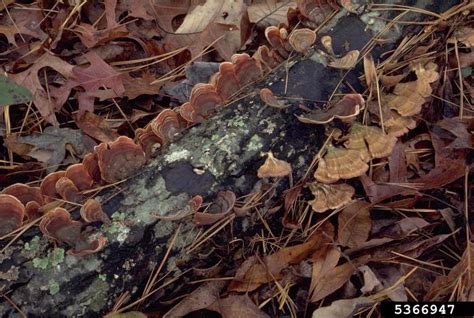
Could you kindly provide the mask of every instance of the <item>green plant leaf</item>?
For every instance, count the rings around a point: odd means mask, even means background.
[[[33,97],[29,90],[26,88],[17,84],[13,81],[9,79],[4,76],[0,75],[0,106],[9,105],[19,104],[24,103],[31,101]]]

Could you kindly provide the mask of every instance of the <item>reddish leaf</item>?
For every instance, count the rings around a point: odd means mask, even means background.
[[[363,243],[368,239],[372,224],[371,221],[369,211],[370,203],[363,201],[357,201],[351,204],[350,204],[339,213],[338,218],[338,240],[341,245],[353,248],[357,247]]]
[[[86,111],[82,116],[75,116],[75,121],[78,127],[86,134],[100,141],[105,143],[114,141],[118,136],[118,134],[110,128],[103,118],[94,114],[94,113]]]
[[[125,90],[122,80],[121,74],[116,71],[96,54],[92,52],[88,52],[85,56],[90,63],[89,67],[74,67],[72,71],[74,76],[64,85],[53,93],[58,99],[58,103],[63,104],[67,99],[72,88],[82,87],[85,91],[78,93],[79,107],[79,115],[82,115],[86,111],[94,112],[94,98],[98,97],[102,99],[118,96],[122,96]],[[104,87],[111,90],[103,90]]]

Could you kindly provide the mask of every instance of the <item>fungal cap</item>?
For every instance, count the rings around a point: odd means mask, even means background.
[[[12,195],[8,194],[0,194],[0,236],[4,236],[21,227],[25,213],[25,208],[21,201]]]
[[[268,105],[275,108],[282,109],[283,109],[289,106],[285,104],[285,103],[278,100],[274,95],[272,91],[268,88],[264,88],[260,90],[260,97],[263,102]]]
[[[257,172],[257,176],[260,178],[275,177],[283,177],[291,174],[292,170],[291,166],[288,162],[281,160],[277,159],[273,156],[272,152],[268,152],[267,158],[262,166],[260,166]]]
[[[141,147],[133,142],[133,140],[125,136],[120,136],[118,139],[110,143],[102,143],[95,147],[95,150],[98,156],[98,163],[102,178],[105,182],[113,183],[125,179],[129,177],[145,164],[146,160],[145,154]]]
[[[347,52],[343,57],[337,58],[327,64],[331,67],[339,69],[350,69],[354,67],[357,63],[358,58],[360,53],[358,50],[354,50]]]
[[[308,186],[315,197],[315,198],[308,202],[311,206],[314,212],[324,212],[330,209],[337,209],[342,207],[352,200],[355,190],[353,187],[347,184],[337,184],[329,185],[323,184],[313,183]]]
[[[40,187],[32,187],[28,185],[21,183],[17,183],[7,187],[3,189],[0,193],[4,194],[8,194],[16,197],[19,201],[25,205],[29,202],[34,201],[40,203],[38,204],[43,204],[43,196]]]
[[[82,195],[79,191],[79,190],[73,182],[73,181],[66,177],[62,177],[57,180],[57,181],[55,185],[56,190],[59,194],[65,201],[77,203],[81,201],[82,199]]]
[[[163,141],[163,144],[167,144],[171,142],[176,139],[177,135],[181,132],[180,122],[177,113],[170,109],[165,109],[158,114],[150,123],[151,129],[155,135]]]
[[[301,116],[297,116],[298,120],[304,123],[311,124],[326,124],[332,121],[336,118],[345,121],[350,121],[358,115],[359,115],[360,111],[364,106],[364,100],[360,94],[347,94],[333,106],[326,111],[322,110],[316,110]]]
[[[95,199],[88,199],[81,208],[80,210],[80,214],[83,220],[90,223],[99,221],[105,224],[110,224],[110,220],[108,216],[103,212],[101,204]]]
[[[313,30],[306,28],[302,28],[304,29],[297,29],[291,32],[291,33],[289,37],[289,43],[296,52],[302,53],[306,53],[316,41],[316,34]]]
[[[65,171],[58,171],[49,174],[43,179],[40,185],[40,189],[42,194],[44,197],[44,202],[47,203],[54,201],[58,198],[60,197],[60,196],[56,189],[56,182],[61,178],[65,176]]]
[[[58,207],[48,212],[39,223],[39,228],[44,235],[48,237],[51,241],[56,242],[60,244],[65,243],[70,246],[74,246],[79,239],[81,230],[82,224],[81,222],[72,220],[70,215],[68,211],[62,208]]]
[[[74,164],[70,166],[66,169],[66,172],[65,177],[69,178],[80,191],[87,190],[85,189],[90,189],[92,186],[94,181],[89,173],[83,163],[77,163],[79,164]]]
[[[327,170],[329,177],[333,178],[346,179],[357,177],[363,174],[368,170],[368,166],[366,162],[362,159],[361,152],[356,150],[341,148],[336,148],[331,143],[328,147],[327,153],[324,158],[327,165]]]

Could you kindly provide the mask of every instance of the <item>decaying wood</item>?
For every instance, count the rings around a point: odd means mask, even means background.
[[[300,123],[294,115],[298,112],[298,101],[291,101],[291,106],[283,110],[267,107],[260,100],[258,93],[262,87],[270,87],[275,94],[314,100],[327,100],[338,84],[343,74],[339,70],[328,68],[317,62],[314,55],[284,66],[244,92],[250,95],[229,105],[208,121],[185,132],[180,139],[164,149],[135,176],[102,192],[97,198],[102,201],[104,211],[112,218],[111,226],[101,228],[108,240],[107,246],[99,253],[83,257],[65,255],[61,247],[54,248],[36,229],[30,229],[0,255],[1,292],[5,294],[23,311],[34,316],[79,316],[94,317],[109,312],[123,293],[128,292],[131,300],[139,298],[152,270],[160,265],[172,241],[171,250],[160,272],[168,277],[157,285],[183,274],[179,284],[171,283],[151,297],[149,301],[165,295],[168,300],[189,287],[183,285],[198,253],[207,254],[210,244],[205,243],[189,252],[202,228],[195,227],[191,217],[174,220],[173,216],[183,213],[190,198],[198,194],[203,196],[206,202],[210,202],[219,190],[232,190],[239,196],[249,193],[262,182],[257,177],[257,169],[265,159],[264,152],[272,151],[276,157],[292,164],[294,178],[300,178],[325,139],[322,127]],[[338,15],[333,25],[334,48],[339,49],[346,41],[350,48],[361,50],[374,34],[358,17]],[[5,300],[0,306],[1,315],[11,316],[17,311]],[[234,234],[245,235],[245,228],[237,218]],[[350,74],[347,80],[356,84],[356,76]],[[390,40],[394,41],[402,34],[398,33]],[[78,217],[78,209],[72,215]],[[349,90],[344,84],[341,89]]]

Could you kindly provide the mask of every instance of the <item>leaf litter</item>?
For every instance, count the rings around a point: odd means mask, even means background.
[[[473,143],[472,72],[473,29],[468,24],[473,6],[461,4],[435,18],[436,14],[414,33],[406,36],[397,48],[381,58],[372,58],[370,50],[348,50],[342,55],[334,55],[331,37],[316,38],[328,53],[323,53],[329,66],[366,77],[360,83],[366,86],[327,101],[323,107],[295,113],[302,124],[322,125],[328,137],[325,146],[307,166],[306,176],[300,180],[292,180],[292,163],[274,159],[283,166],[291,184],[284,197],[277,197],[273,187],[281,177],[269,173],[262,181],[262,188],[238,198],[227,190],[230,199],[190,205],[184,216],[192,214],[196,225],[207,229],[219,226],[217,236],[222,242],[213,242],[204,236],[210,255],[221,259],[211,265],[204,256],[195,266],[195,273],[206,272],[211,276],[186,288],[188,292],[168,302],[174,306],[163,306],[155,299],[143,307],[131,306],[148,314],[147,305],[159,309],[159,315],[167,317],[183,316],[205,310],[217,312],[224,317],[267,317],[281,315],[316,317],[341,317],[362,316],[370,310],[380,317],[380,301],[418,301],[473,300],[474,284],[472,277],[472,220],[469,216]],[[400,8],[379,4],[355,7],[347,2],[302,0],[294,1],[265,0],[245,1],[132,1],[108,0],[103,3],[88,3],[81,6],[62,3],[42,9],[38,3],[22,5],[6,0],[1,5],[1,27],[2,61],[0,127],[3,140],[1,189],[26,179],[40,183],[46,173],[78,163],[100,142],[111,145],[121,135],[133,136],[137,128],[145,129],[151,116],[186,101],[193,85],[208,82],[222,60],[229,60],[238,51],[255,52],[258,45],[267,44],[270,48],[259,50],[265,65],[293,59],[296,54],[287,52],[292,30],[307,28],[318,31],[332,15],[348,10],[356,15]],[[251,223],[256,232],[242,238],[241,248],[229,247],[223,254],[220,243],[232,241],[230,228],[237,218]],[[265,40],[266,26],[278,31],[278,43]],[[117,303],[110,316],[118,316],[131,305]],[[42,167],[26,177],[28,167],[38,163]],[[407,12],[420,12],[416,7],[402,7]],[[362,59],[365,68],[362,73],[357,66]],[[146,299],[151,289],[145,288],[143,295]],[[141,313],[134,311],[130,315],[140,317]],[[262,206],[268,213],[262,217]]]

